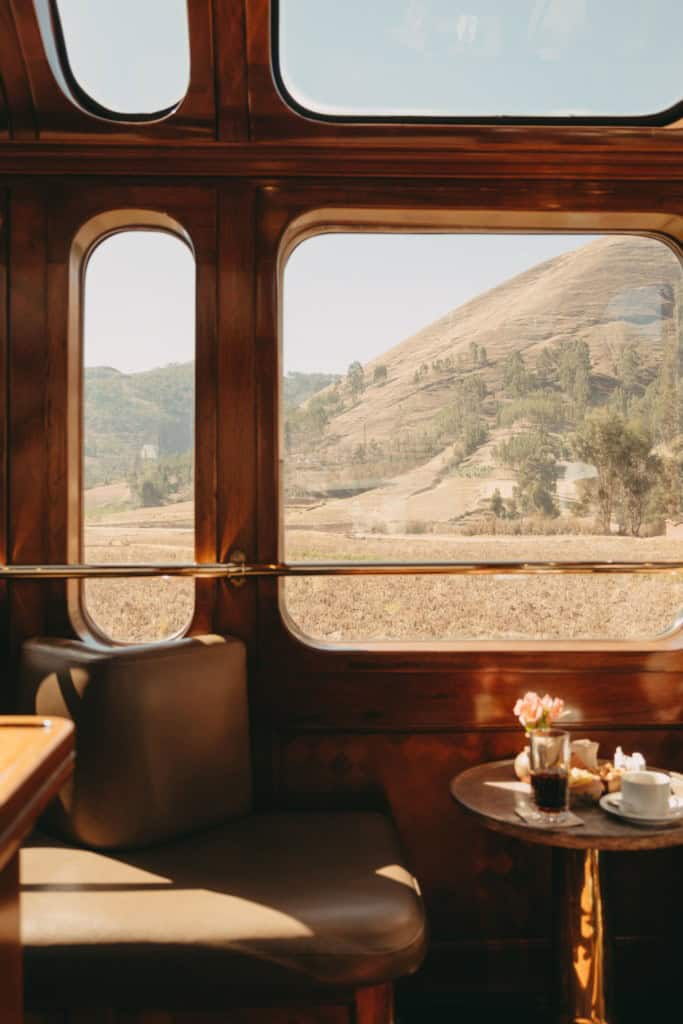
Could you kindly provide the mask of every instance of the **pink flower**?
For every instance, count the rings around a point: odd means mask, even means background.
[[[525,694],[523,698],[518,699],[512,712],[517,716],[520,723],[526,730],[547,728],[563,714],[565,709],[564,701],[559,698],[553,698],[547,694],[541,699],[536,692],[530,691]]]

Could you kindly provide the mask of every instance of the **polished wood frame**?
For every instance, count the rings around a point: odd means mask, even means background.
[[[158,125],[107,124],[69,105],[53,80],[31,2],[0,0],[0,388],[7,399],[0,407],[0,561],[16,565],[66,563],[71,545],[69,440],[74,406],[69,383],[68,283],[73,240],[84,222],[113,210],[146,210],[175,219],[191,236],[198,260],[197,385],[197,562],[226,563],[237,548],[253,563],[276,563],[280,552],[278,457],[279,269],[290,245],[310,232],[341,226],[350,230],[637,230],[683,242],[683,134],[682,127],[322,124],[299,116],[279,97],[270,69],[268,0],[190,0],[193,98]],[[450,803],[447,780],[470,764],[511,756],[523,742],[510,708],[527,688],[559,693],[573,710],[572,727],[601,741],[605,749],[641,749],[652,763],[683,770],[683,655],[679,636],[650,645],[441,645],[325,648],[301,642],[282,620],[276,578],[233,587],[226,581],[198,580],[193,632],[215,629],[247,640],[258,800],[281,807],[389,806],[425,892],[432,935],[431,961],[412,986],[428,996],[435,986],[486,1001],[495,990],[529,1000],[546,986],[550,930],[530,908],[542,906],[550,885],[550,857],[475,828]],[[660,850],[636,865],[626,853],[616,868],[619,890],[633,893],[628,903],[615,908],[619,962],[635,991],[662,991],[679,922],[670,894],[678,891],[679,855]],[[0,662],[3,707],[13,707],[17,653],[24,638],[39,633],[74,635],[64,582],[0,581]]]
[[[195,259],[195,252],[191,237],[181,224],[168,214],[152,210],[123,208],[95,214],[79,228],[73,238],[68,260],[67,349],[67,388],[68,402],[66,411],[67,511],[66,538],[66,555],[69,562],[80,562],[83,557],[83,357],[83,315],[88,261],[98,245],[114,234],[124,231],[153,230],[166,232],[185,244]],[[69,618],[77,634],[83,638],[113,643],[98,626],[87,609],[83,585],[69,578],[66,587]],[[199,429],[198,444],[206,440]],[[198,476],[197,485],[200,489],[204,479]]]

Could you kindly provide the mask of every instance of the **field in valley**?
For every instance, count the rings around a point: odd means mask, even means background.
[[[320,642],[517,640],[544,639],[650,640],[670,627],[683,607],[683,577],[675,574],[664,576],[633,575],[623,576],[447,577],[307,578],[286,580],[282,590],[287,613],[297,631]],[[609,560],[673,560],[681,557],[681,540],[669,537],[639,538],[611,536],[498,536],[466,537],[443,534],[373,536],[303,529],[287,530],[286,555],[288,561],[402,561]],[[182,579],[91,581],[84,588],[88,610],[104,633],[122,642],[160,639],[181,630],[192,615],[193,581]],[[192,505],[187,502],[165,507],[95,515],[86,527],[86,559],[95,562],[180,562],[193,560]]]

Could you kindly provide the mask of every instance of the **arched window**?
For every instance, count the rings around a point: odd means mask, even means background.
[[[62,86],[82,107],[99,116],[116,120],[156,120],[172,112],[183,99],[189,85],[190,63],[187,6],[186,0],[117,0],[113,3],[108,0],[37,0],[37,7],[44,36],[53,42],[57,51],[57,60],[52,62]]]
[[[86,562],[168,563],[194,561],[195,263],[189,244],[172,232],[148,228],[118,231],[105,237],[89,251],[83,276],[82,355],[82,555]],[[160,578],[145,580],[92,580],[83,584],[82,603],[86,618],[100,634],[119,642],[160,640],[181,632],[193,615],[193,580]]]

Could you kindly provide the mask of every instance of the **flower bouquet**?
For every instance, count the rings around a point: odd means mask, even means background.
[[[626,771],[642,770],[645,766],[645,760],[640,753],[625,755],[620,746],[616,749],[613,761],[598,761],[599,744],[589,739],[577,739],[570,743],[571,758],[569,773],[569,783],[570,795],[573,803],[585,799],[591,802],[599,800],[603,793],[616,791],[621,788],[621,776]],[[513,712],[525,730],[526,737],[534,730],[550,729],[567,712],[563,699],[546,695],[541,698],[536,692],[528,692],[514,704]],[[518,778],[523,781],[530,780],[529,747],[527,746],[515,757],[514,769]]]

